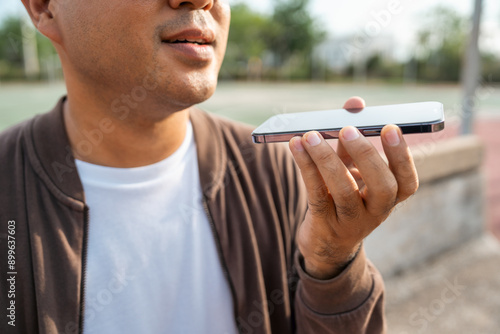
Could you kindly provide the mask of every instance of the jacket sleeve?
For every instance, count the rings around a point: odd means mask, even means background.
[[[381,275],[367,259],[363,248],[361,250],[350,264],[341,274],[330,280],[319,280],[312,277],[305,272],[300,260],[300,253],[296,250],[294,262],[299,278],[294,303],[297,334],[316,333],[339,333],[343,334],[372,333],[385,333],[384,298],[384,287]]]
[[[307,274],[303,268],[300,254],[293,239],[294,256],[292,264],[298,283],[290,285],[291,292],[295,294],[293,300],[296,334],[327,333],[353,334],[364,333],[385,333],[384,294],[384,284],[380,274],[371,262],[367,259],[363,247],[341,274],[330,280],[318,280]],[[290,154],[284,173],[288,175],[289,205],[294,208],[288,211],[294,216],[289,219],[295,225],[291,227],[295,234],[305,215],[307,208],[307,194],[300,173]]]

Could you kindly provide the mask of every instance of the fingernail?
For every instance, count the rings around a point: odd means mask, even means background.
[[[321,139],[318,133],[316,132],[311,132],[307,135],[306,139],[308,143],[312,146],[316,146],[320,144],[321,143]]]
[[[343,129],[342,135],[345,140],[350,141],[357,139],[359,136],[359,131],[355,128],[351,126],[349,126]]]
[[[292,144],[297,151],[304,151],[304,146],[303,148],[302,142],[300,137],[294,137],[292,140]]]
[[[395,128],[391,128],[386,132],[384,137],[385,137],[386,142],[391,146],[396,146],[400,144],[400,137],[396,129]]]

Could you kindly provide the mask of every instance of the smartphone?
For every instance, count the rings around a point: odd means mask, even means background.
[[[343,109],[281,114],[273,116],[266,121],[253,131],[252,138],[254,143],[266,143],[285,142],[296,136],[301,136],[309,131],[316,130],[326,139],[333,139],[338,138],[340,130],[347,126],[355,126],[364,136],[379,136],[383,127],[388,124],[397,124],[401,129],[403,134],[437,132],[444,129],[444,115],[443,104],[439,102],[422,102],[414,103],[366,107],[362,109]]]

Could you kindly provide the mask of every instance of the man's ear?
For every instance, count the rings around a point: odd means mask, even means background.
[[[59,0],[22,0],[23,3],[27,11],[30,16],[33,23],[38,30],[44,35],[54,42],[60,44],[62,38],[56,18],[54,14],[57,10],[59,5]]]

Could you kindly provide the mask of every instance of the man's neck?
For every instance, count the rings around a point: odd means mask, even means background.
[[[138,108],[130,110],[128,114],[111,113],[109,106],[105,107],[95,100],[87,99],[80,101],[76,98],[68,94],[68,98],[64,104],[64,123],[75,158],[87,162],[99,165],[122,168],[138,167],[153,164],[166,158],[175,152],[181,145],[184,139],[189,115],[188,109],[174,112],[163,118],[149,121],[146,115],[151,114],[152,110],[142,110]]]

